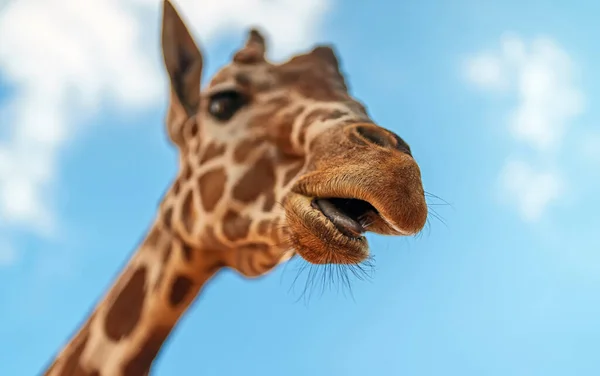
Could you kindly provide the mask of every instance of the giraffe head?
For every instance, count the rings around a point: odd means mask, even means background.
[[[247,276],[261,275],[295,252],[312,264],[355,264],[367,259],[369,252],[365,231],[393,235],[410,235],[419,232],[426,222],[427,210],[419,168],[406,142],[397,135],[373,123],[363,106],[349,94],[334,51],[330,46],[320,46],[280,64],[267,61],[265,38],[255,29],[250,30],[244,46],[234,54],[231,62],[218,71],[204,89],[200,88],[203,56],[183,22],[169,1],[164,1],[162,45],[165,64],[170,81],[171,94],[166,124],[168,135],[179,151],[180,171],[161,207],[163,221],[191,248],[206,250],[219,257],[221,262]]]

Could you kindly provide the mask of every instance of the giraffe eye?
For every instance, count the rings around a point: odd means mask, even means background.
[[[217,93],[210,97],[208,111],[213,117],[220,121],[227,121],[231,119],[239,109],[241,109],[247,102],[247,98],[242,94],[236,91],[230,90]]]

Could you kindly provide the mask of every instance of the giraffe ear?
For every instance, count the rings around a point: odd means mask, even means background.
[[[328,45],[321,45],[314,48],[310,53],[310,54],[337,71],[339,71],[339,61],[334,50],[332,46]]]
[[[329,45],[321,45],[314,48],[308,55],[312,56],[322,63],[331,68],[333,73],[335,74],[334,78],[335,77],[339,84],[343,86],[343,88],[347,90],[347,86],[345,82],[343,74],[340,69],[340,64],[333,46]]]
[[[180,112],[187,117],[191,117],[199,110],[200,96],[200,85],[203,62],[202,55],[177,11],[169,0],[164,0],[163,5],[162,34],[162,49],[164,61],[171,85],[172,110]]]
[[[265,61],[266,45],[264,36],[255,28],[251,28],[248,32],[247,40],[243,48],[241,49],[234,55],[233,60],[234,62],[242,64],[253,64],[260,63]]]

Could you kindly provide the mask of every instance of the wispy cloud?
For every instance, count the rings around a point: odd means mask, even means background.
[[[116,106],[124,110],[143,109],[160,100],[164,94],[164,80],[156,47],[159,30],[160,0],[20,0],[7,2],[0,9],[0,73],[14,89],[14,95],[5,100],[0,111],[3,126],[8,125],[7,138],[0,139],[0,238],[7,238],[11,229],[27,230],[39,235],[50,235],[57,229],[57,216],[52,207],[53,197],[52,190],[57,186],[61,152],[85,128],[85,124],[105,105]],[[214,41],[224,34],[241,31],[251,25],[260,25],[271,34],[275,57],[310,44],[329,5],[329,1],[317,0],[295,1],[230,0],[212,1],[176,0],[195,34],[205,43]]]
[[[481,88],[491,90],[502,90],[507,88],[508,82],[507,72],[502,60],[499,57],[492,53],[481,53],[470,58],[466,64],[465,74],[468,80]]]
[[[535,221],[542,215],[547,205],[554,200],[559,199],[565,189],[563,181],[559,173],[553,170],[539,171],[532,168],[529,164],[519,160],[508,160],[500,174],[501,187],[516,200],[522,216],[526,221]]]
[[[548,165],[560,150],[565,135],[574,124],[575,117],[583,112],[585,105],[585,98],[578,85],[578,70],[570,56],[552,39],[545,37],[536,38],[528,42],[513,34],[506,34],[500,40],[500,49],[478,53],[469,57],[464,64],[464,71],[466,79],[481,90],[514,96],[517,100],[517,105],[509,110],[507,129],[515,140],[528,148]],[[524,219],[531,221],[539,219],[544,213],[548,206],[561,197],[566,189],[557,166],[545,166],[521,159],[509,159],[500,174],[500,181],[505,195],[512,199]]]

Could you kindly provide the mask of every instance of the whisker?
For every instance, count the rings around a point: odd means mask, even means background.
[[[436,199],[446,204],[450,205],[450,203],[444,199],[434,194],[428,193],[430,192],[425,192],[424,194],[427,198],[431,198]]]
[[[441,215],[440,215],[432,208],[430,208],[430,214],[439,221],[446,227],[448,227],[445,221]]]
[[[370,281],[374,273],[374,257],[370,256],[359,264],[339,264],[331,262],[320,265],[310,263],[298,256],[295,268],[296,272],[287,293],[300,294],[296,297],[295,302],[299,302],[302,300],[304,304],[308,304],[312,298],[317,296],[321,297],[328,291],[334,291],[339,294],[341,292],[344,296],[349,297],[355,300],[353,292],[353,279],[364,281]],[[333,261],[335,258],[335,251],[331,248],[327,248],[326,260]],[[294,289],[303,278],[303,286],[299,292]],[[287,273],[291,269],[285,268],[283,273]]]
[[[443,204],[448,206],[453,207],[453,205],[444,199],[438,196],[427,191],[425,191],[425,196],[427,196],[436,199],[440,201],[442,201]]]

